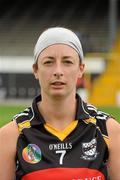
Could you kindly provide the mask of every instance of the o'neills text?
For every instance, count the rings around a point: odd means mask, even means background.
[[[72,143],[59,143],[57,144],[50,144],[49,146],[49,150],[63,150],[72,149]]]

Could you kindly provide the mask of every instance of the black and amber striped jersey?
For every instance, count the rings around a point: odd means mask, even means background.
[[[95,107],[86,103],[76,94],[77,104],[76,114],[75,118],[71,124],[61,132],[56,129],[49,124],[47,124],[38,109],[37,104],[41,100],[41,96],[36,97],[33,101],[32,106],[26,109],[22,112],[16,115],[14,119],[17,123],[20,134],[19,135],[17,144],[16,163],[16,180],[66,180],[107,180],[108,178],[107,168],[108,150],[109,140],[106,127],[106,121],[110,116],[107,114],[97,110]]]

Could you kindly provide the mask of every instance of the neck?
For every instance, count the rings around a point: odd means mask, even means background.
[[[63,129],[69,125],[75,118],[76,110],[76,101],[75,96],[68,97],[64,98],[55,98],[55,99],[42,96],[42,100],[38,105],[38,107],[40,111],[46,122],[59,129]]]

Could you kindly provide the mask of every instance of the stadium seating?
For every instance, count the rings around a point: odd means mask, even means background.
[[[63,0],[57,0],[59,1],[52,0],[51,3],[47,3],[43,0],[39,1],[25,0],[16,0],[18,1],[12,0],[7,2],[3,0],[0,1],[0,55],[21,55],[19,56],[28,55],[32,55],[34,46],[37,38],[42,30],[50,26],[63,26],[71,28],[76,31],[76,33],[81,37],[84,48],[84,53],[91,52],[104,52],[108,51],[108,32],[107,15],[108,3],[105,2],[103,6],[100,0],[93,1],[93,0],[88,1],[86,0],[77,1],[74,3],[70,1],[69,3]]]
[[[93,91],[91,93],[89,101],[94,104],[98,106],[111,106],[120,105],[120,98],[118,101],[118,94],[120,94],[120,33],[119,33],[115,44],[113,47],[113,48],[110,53],[107,57],[108,61],[107,67],[104,73],[98,78],[97,79],[94,83],[93,87]]]
[[[42,0],[38,1],[26,0],[12,0],[8,1],[2,0],[0,2],[0,56],[33,56],[33,52],[34,46],[39,35],[43,30],[49,27],[54,26],[62,26],[67,27],[73,29],[80,38],[82,40],[83,48],[85,56],[89,56],[89,53],[111,53],[106,57],[107,63],[107,68],[103,75],[98,77],[95,81],[90,92],[90,96],[89,101],[97,105],[114,105],[116,102],[116,95],[120,88],[120,82],[118,77],[120,76],[119,72],[120,66],[120,60],[118,63],[118,58],[120,49],[120,45],[119,40],[115,45],[112,53],[110,52],[109,39],[109,20],[108,16],[109,4],[109,0],[102,1],[100,0],[78,0],[74,2],[70,1],[58,0],[52,0],[46,3],[46,1]],[[118,11],[118,25],[119,23],[120,15],[120,11]],[[120,1],[118,1],[117,7],[120,8]]]

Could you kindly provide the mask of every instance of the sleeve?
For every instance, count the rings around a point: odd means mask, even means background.
[[[31,114],[31,108],[26,108],[24,111],[19,113],[14,116],[12,120],[15,121],[18,127],[19,132],[21,133],[24,128],[28,128],[32,125],[30,124]]]
[[[89,114],[97,120],[96,123],[96,124],[100,129],[102,134],[106,136],[108,136],[107,128],[106,125],[106,121],[110,119],[108,118],[115,118],[113,117],[109,114],[102,111],[96,108],[95,106],[91,105],[88,104],[87,107]]]

